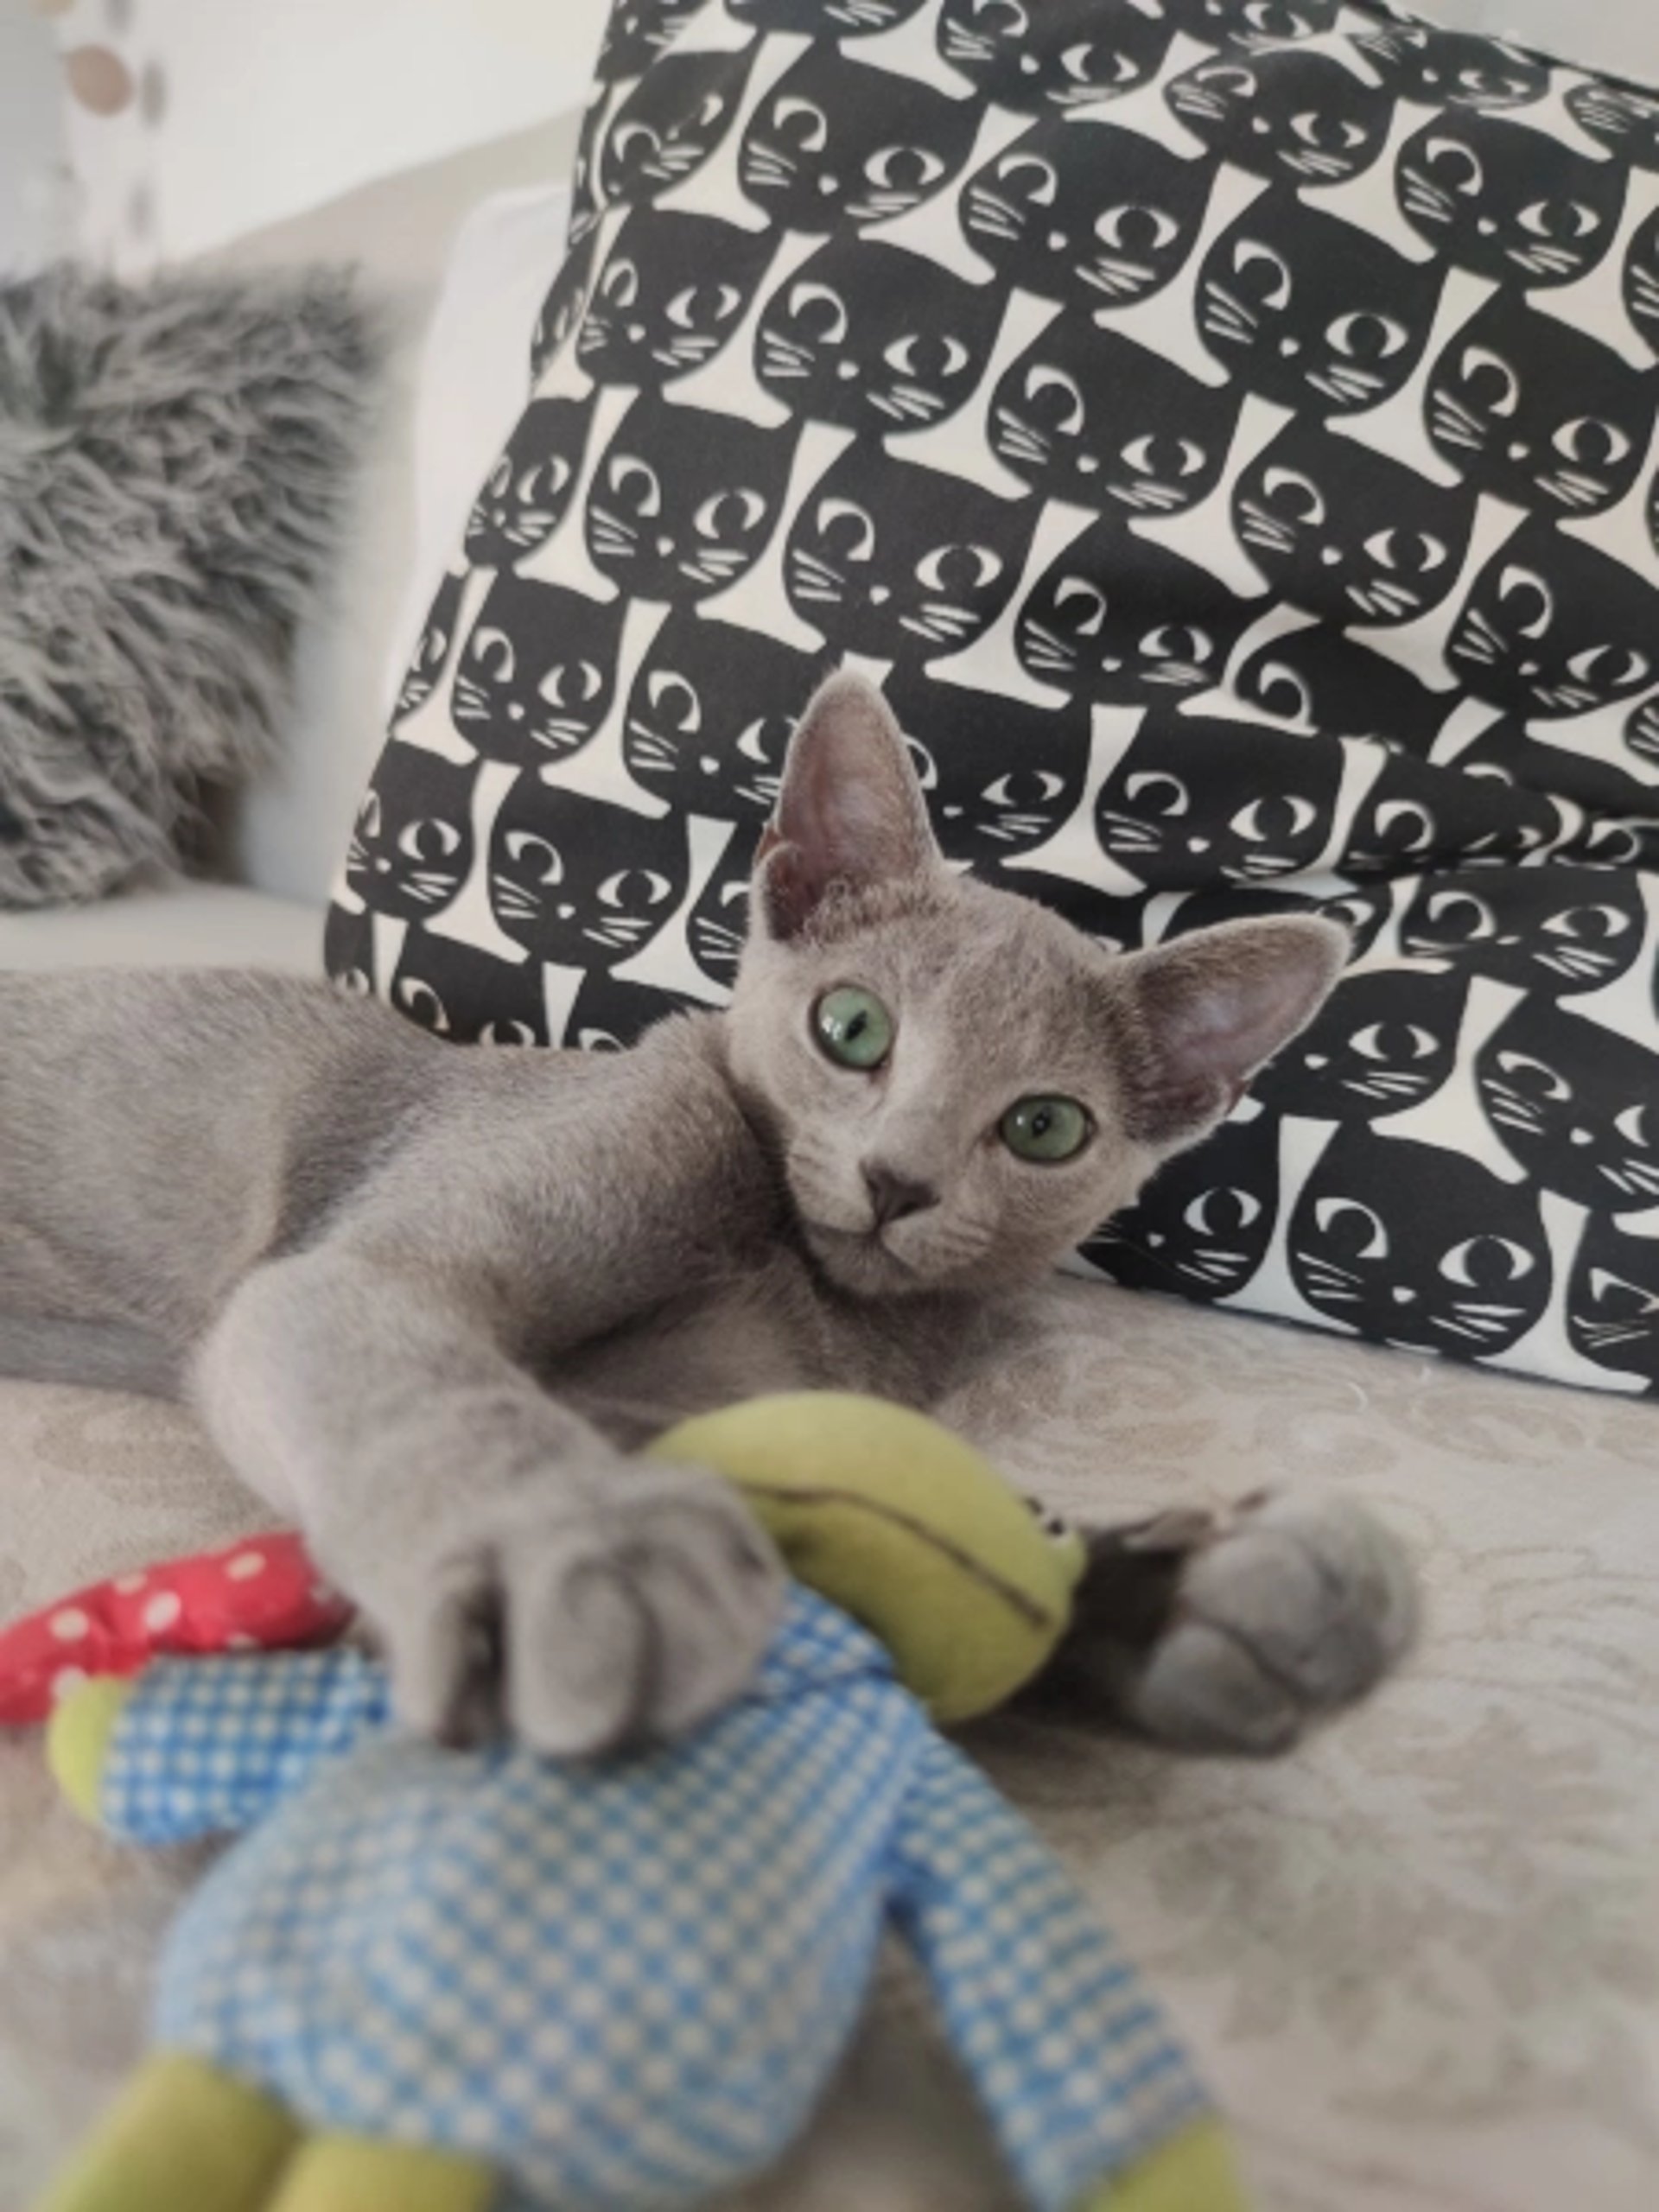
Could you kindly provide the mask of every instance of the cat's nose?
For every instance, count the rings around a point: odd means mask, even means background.
[[[862,1163],[861,1172],[873,1208],[875,1225],[880,1229],[931,1208],[938,1203],[938,1193],[931,1185],[906,1177],[882,1162],[872,1160]]]

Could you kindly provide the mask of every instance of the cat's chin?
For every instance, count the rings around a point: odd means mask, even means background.
[[[917,1294],[938,1287],[893,1255],[874,1234],[835,1230],[803,1221],[802,1232],[809,1250],[825,1276],[838,1288],[859,1298],[869,1300]]]

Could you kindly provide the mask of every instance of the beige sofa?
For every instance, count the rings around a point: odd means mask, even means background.
[[[1524,1383],[1116,1292],[1057,1282],[1037,1357],[976,1384],[959,1415],[1033,1485],[1080,1512],[1128,1515],[1274,1482],[1340,1482],[1377,1503],[1418,1550],[1429,1596],[1427,1639],[1410,1672],[1364,1711],[1278,1764],[1178,1763],[1125,1743],[1004,1722],[980,1738],[990,1768],[1053,1839],[1167,1994],[1235,2117],[1262,2207],[1278,2212],[1652,2212],[1659,2175],[1659,1407]],[[385,649],[406,595],[409,542],[420,533],[407,470],[414,346],[448,236],[479,191],[557,173],[556,130],[372,191],[246,249],[246,256],[322,249],[364,255],[392,283],[411,343],[394,375],[334,618],[308,639],[289,754],[230,827],[240,882],[154,887],[81,914],[0,918],[0,966],[204,962],[315,967],[322,896],[375,731]],[[141,1860],[99,1845],[52,1802],[32,1740],[0,1745],[0,2212],[16,2212],[137,2048],[147,1969],[160,1927],[197,1862]],[[69,1390],[0,1384],[0,1615],[154,1555],[238,1535],[260,1522],[181,1410]],[[900,1974],[812,2143],[749,2202],[804,2212],[973,2212],[1004,2202],[994,2162]]]

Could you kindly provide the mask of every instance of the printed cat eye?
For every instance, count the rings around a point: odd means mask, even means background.
[[[1093,1124],[1085,1109],[1075,1100],[1061,1096],[1034,1096],[1018,1100],[1003,1116],[998,1128],[1002,1141],[1017,1158],[1035,1164],[1058,1164],[1072,1159],[1085,1147],[1093,1132]]]
[[[872,1073],[885,1063],[892,1050],[895,1030],[894,1020],[877,995],[856,986],[843,986],[826,993],[814,1007],[813,1025],[817,1039],[826,1056],[840,1065]]]

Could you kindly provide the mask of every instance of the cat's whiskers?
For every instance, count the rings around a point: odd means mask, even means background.
[[[973,186],[966,194],[966,219],[968,229],[1013,243],[1021,238],[1023,227],[1021,219],[1013,205],[983,186]]]
[[[1326,371],[1310,372],[1306,380],[1310,385],[1334,401],[1353,404],[1368,399],[1382,389],[1383,379],[1375,373],[1357,367],[1332,365]]]
[[[1137,294],[1153,281],[1155,272],[1148,264],[1122,257],[1102,256],[1082,266],[1078,272],[1084,283],[1105,294],[1111,300]]]
[[[1524,249],[1507,248],[1507,257],[1529,274],[1537,276],[1561,276],[1572,274],[1579,265],[1580,257],[1570,250],[1543,243]]]
[[[962,62],[984,62],[993,59],[995,44],[990,37],[975,32],[959,21],[953,20],[944,25],[941,40],[941,51],[948,60]]]
[[[993,442],[998,454],[1012,454],[1016,458],[1039,464],[1048,461],[1052,442],[1006,406],[997,407],[993,416]]]
[[[1299,175],[1317,181],[1335,181],[1350,174],[1351,163],[1344,158],[1307,148],[1293,152],[1285,156],[1285,165]]]
[[[1176,487],[1151,481],[1134,486],[1112,485],[1108,487],[1110,497],[1137,511],[1170,512],[1185,504],[1186,495]]]
[[[1069,675],[1075,672],[1077,650],[1047,626],[1028,614],[1022,616],[1019,626],[1020,648],[1025,658],[1034,667]]]
[[[1579,470],[1563,468],[1536,479],[1540,487],[1569,507],[1586,508],[1595,506],[1605,499],[1610,488],[1604,480]]]
[[[1414,166],[1402,167],[1399,176],[1400,201],[1406,212],[1418,215],[1428,221],[1443,224],[1451,222],[1452,213],[1452,196],[1440,188],[1426,173]]]
[[[1203,288],[1200,318],[1203,328],[1210,334],[1233,344],[1251,345],[1261,321],[1237,296],[1214,279],[1207,280]]]

